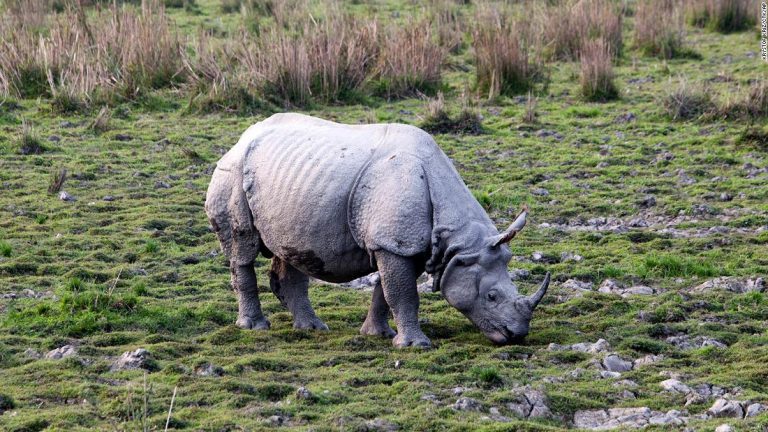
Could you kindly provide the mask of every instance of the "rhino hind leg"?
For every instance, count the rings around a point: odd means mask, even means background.
[[[276,256],[272,260],[272,266],[270,272],[270,286],[272,291],[280,301],[282,305],[291,311],[294,321],[294,328],[302,329],[328,330],[328,326],[318,317],[311,305],[308,294],[308,288],[309,278],[304,274],[285,261]]]
[[[235,325],[247,329],[268,329],[270,324],[263,314],[259,298],[254,263],[259,251],[260,239],[259,234],[253,226],[250,210],[245,199],[245,194],[232,184],[237,184],[235,176],[226,171],[217,170],[214,174],[207,196],[205,208],[212,226],[220,242],[223,252],[229,260],[232,287],[238,298],[238,317]]]
[[[418,318],[419,298],[417,290],[416,279],[418,275],[414,258],[400,256],[383,250],[375,251],[375,256],[381,279],[381,283],[386,303],[391,307],[397,327],[397,334],[393,339],[393,345],[398,348],[413,347],[426,348],[431,347],[431,342],[421,330]]]
[[[391,328],[388,322],[388,318],[390,314],[390,308],[386,301],[380,278],[374,286],[371,305],[366,318],[359,332],[364,335],[379,336],[391,338],[395,336],[396,332]]]

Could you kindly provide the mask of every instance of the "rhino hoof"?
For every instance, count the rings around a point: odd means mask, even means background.
[[[268,330],[271,325],[269,321],[263,317],[259,318],[241,317],[235,322],[237,326],[244,329],[263,330]]]
[[[397,333],[386,323],[378,325],[365,321],[359,332],[363,335],[378,336],[388,338],[393,338]]]
[[[328,331],[329,328],[323,321],[316,317],[308,319],[300,320],[295,320],[294,325],[293,324],[294,329],[311,330],[317,330]]]
[[[404,336],[398,333],[393,340],[393,345],[397,348],[407,348],[411,347],[418,348],[431,348],[431,342],[425,335]]]

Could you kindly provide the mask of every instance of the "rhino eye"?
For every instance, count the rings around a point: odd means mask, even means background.
[[[488,291],[487,298],[488,300],[494,302],[497,300],[497,291],[493,290],[489,292]]]

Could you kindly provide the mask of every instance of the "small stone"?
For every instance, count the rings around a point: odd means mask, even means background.
[[[115,197],[110,195],[107,195],[102,198],[103,201],[110,202],[115,201]]]
[[[548,405],[548,401],[546,395],[540,390],[532,389],[530,385],[512,390],[514,398],[513,402],[507,404],[507,408],[521,418],[552,418],[552,413]]]
[[[600,374],[601,378],[608,379],[612,379],[619,378],[621,377],[621,373],[612,371],[600,371]]]
[[[622,399],[636,399],[636,394],[631,391],[627,390],[623,390],[619,397]]]
[[[707,412],[715,417],[726,417],[743,418],[745,413],[740,402],[719,398],[715,402],[709,409]]]
[[[640,208],[649,208],[657,205],[657,203],[656,198],[652,195],[648,195],[638,201],[637,204]]]
[[[456,387],[451,390],[453,395],[460,395],[467,391],[468,389],[464,387]]]
[[[156,189],[167,189],[171,188],[171,185],[168,183],[164,181],[156,181],[155,186]]]
[[[55,135],[52,135],[48,137],[48,141],[51,142],[56,143],[60,142],[61,138],[59,136]]]
[[[420,399],[423,400],[431,402],[436,404],[440,403],[439,399],[436,395],[432,394],[423,394]]]
[[[65,191],[61,191],[59,194],[59,199],[66,202],[72,202],[76,201],[76,198]]]
[[[561,284],[561,288],[568,289],[579,291],[591,291],[594,285],[590,282],[584,282],[574,279],[569,279]]]
[[[608,354],[604,359],[602,363],[603,367],[607,370],[613,372],[623,372],[632,370],[633,363],[622,358],[615,354]]]
[[[51,359],[56,360],[69,357],[75,355],[77,351],[75,347],[70,345],[65,345],[61,347],[48,352],[45,356],[46,359]]]
[[[376,418],[365,422],[366,426],[365,430],[372,432],[393,432],[398,430],[399,428],[397,425],[385,419],[380,418]]]
[[[583,256],[574,253],[568,252],[562,252],[561,255],[561,262],[566,262],[570,261],[579,262],[583,260]]]
[[[634,365],[635,368],[655,363],[664,359],[664,355],[657,355],[649,354],[645,356],[635,360]]]
[[[669,379],[661,382],[660,384],[663,389],[675,393],[681,393],[686,394],[691,393],[692,389],[680,381],[676,379]]]
[[[451,406],[454,410],[465,411],[480,411],[482,406],[479,401],[471,398],[465,397],[461,397]]]
[[[130,135],[126,134],[116,134],[113,138],[117,141],[129,141],[133,139],[134,138]]]
[[[205,363],[195,369],[195,373],[200,376],[209,376],[218,377],[223,375],[223,369],[209,363]]]
[[[296,394],[296,398],[300,400],[311,400],[315,397],[314,396],[306,387],[302,386],[297,389]]]
[[[111,366],[112,371],[136,369],[149,369],[149,362],[150,352],[141,348],[136,350],[123,353]]]
[[[531,191],[531,194],[538,196],[547,196],[549,195],[549,191],[547,189],[541,188],[536,188]]]
[[[63,121],[59,123],[59,126],[62,128],[71,128],[75,126],[75,124],[69,121]]]
[[[720,201],[727,202],[732,201],[734,196],[728,193],[724,192],[720,194]]]
[[[728,424],[721,424],[723,425],[719,425],[715,430],[715,432],[733,432],[733,428]]]
[[[719,277],[703,283],[693,288],[692,291],[697,292],[704,292],[712,290],[724,290],[736,293],[757,292],[764,292],[766,288],[765,280],[760,277],[752,279],[751,278]]]
[[[394,364],[394,368],[396,369],[400,369],[402,366],[402,361],[400,360],[396,360]]]
[[[42,354],[39,352],[31,348],[27,348],[24,352],[24,355],[29,358],[34,359],[38,359],[42,358]]]
[[[768,406],[765,405],[760,403],[754,403],[749,405],[746,409],[746,417],[754,417],[764,412],[768,411]]]
[[[519,280],[526,279],[531,276],[530,275],[530,271],[526,269],[515,269],[508,272],[510,279],[514,281]]]
[[[283,416],[279,415],[273,415],[268,418],[268,422],[273,426],[280,426],[284,425],[287,421],[287,418]]]
[[[604,410],[582,410],[574,412],[574,425],[576,428],[593,429],[606,426],[609,420],[609,414]]]

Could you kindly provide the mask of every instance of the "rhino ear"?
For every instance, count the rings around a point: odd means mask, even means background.
[[[471,309],[476,300],[478,293],[478,275],[476,270],[470,268],[471,265],[478,261],[478,254],[470,255],[458,255],[451,259],[441,276],[440,288],[445,299],[453,306],[461,311],[466,311]]]

